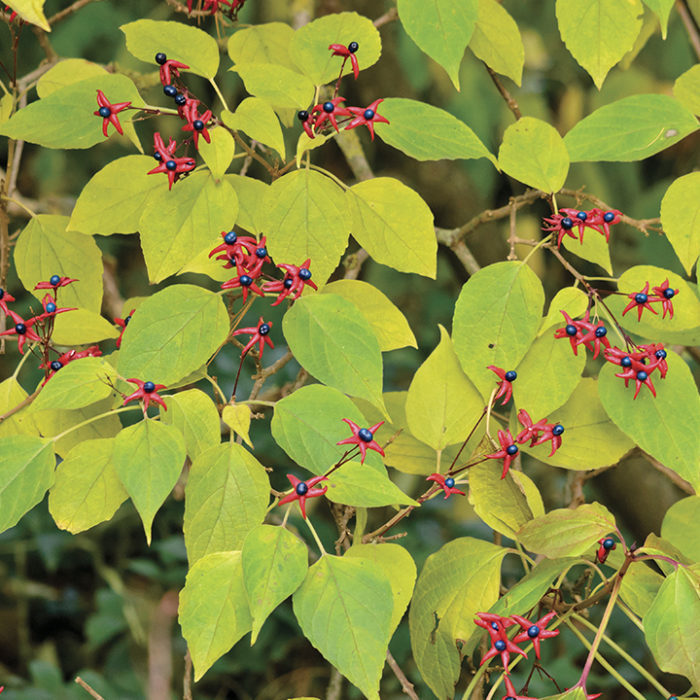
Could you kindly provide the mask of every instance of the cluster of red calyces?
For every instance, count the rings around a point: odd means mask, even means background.
[[[568,338],[570,342],[574,354],[578,355],[578,347],[582,345],[594,353],[593,360],[599,355],[601,344],[605,349],[610,348],[610,343],[607,337],[607,329],[603,322],[599,320],[594,323],[590,319],[590,309],[587,310],[583,319],[579,320],[573,320],[565,311],[561,311],[566,321],[565,327],[555,330],[555,338]]]
[[[349,118],[345,128],[346,130],[355,128],[362,125],[367,126],[373,141],[374,139],[374,125],[379,122],[390,123],[387,119],[377,113],[377,109],[383,98],[375,99],[367,108],[344,106],[345,98],[336,95],[331,99],[315,105],[309,110],[301,110],[296,114],[309,138],[313,139],[317,133],[321,133],[327,121],[335,131],[339,131],[338,118],[344,117]],[[357,41],[352,41],[347,46],[340,44],[332,44],[328,47],[333,56],[338,56],[344,58],[340,71],[341,75],[346,62],[350,59],[355,80],[359,77],[359,66],[357,56],[359,45]]]
[[[558,213],[544,219],[546,225],[542,229],[548,232],[557,234],[557,247],[559,247],[564,237],[568,236],[574,239],[578,237],[582,245],[585,228],[589,228],[605,236],[606,242],[609,242],[610,232],[610,226],[619,223],[623,214],[617,210],[603,210],[595,207],[588,212],[570,208],[561,208]]]
[[[616,347],[606,349],[604,354],[607,361],[622,368],[615,376],[624,379],[627,388],[631,379],[635,382],[635,393],[633,399],[637,398],[642,385],[646,385],[655,397],[656,391],[651,376],[654,371],[658,370],[661,379],[665,379],[668,369],[666,351],[661,343],[645,345],[638,345],[636,351],[627,351]]]
[[[663,312],[662,319],[665,319],[667,312],[672,319],[674,312],[672,299],[679,293],[678,289],[674,289],[670,287],[668,278],[663,283],[652,288],[653,294],[649,294],[650,281],[646,282],[642,290],[638,292],[634,292],[627,295],[630,301],[622,312],[623,317],[631,309],[636,309],[638,314],[638,320],[641,320],[644,309],[648,309],[653,314],[658,315],[658,312],[650,305],[653,303],[661,303],[661,307]]]

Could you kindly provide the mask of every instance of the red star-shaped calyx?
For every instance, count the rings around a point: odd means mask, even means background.
[[[362,428],[348,418],[341,419],[349,426],[352,432],[352,437],[339,441],[337,445],[353,444],[358,446],[361,456],[361,463],[364,463],[367,449],[371,449],[377,452],[383,457],[385,456],[383,449],[374,439],[374,434],[385,421],[376,424],[369,428]]]
[[[498,438],[500,443],[501,449],[495,453],[486,455],[487,458],[494,459],[499,459],[503,458],[504,461],[501,479],[504,479],[510,467],[511,463],[519,453],[519,449],[515,443],[509,430],[504,431],[498,430]]]
[[[243,293],[243,297],[244,303],[247,299],[247,296],[250,290],[262,296],[265,296],[263,292],[255,283],[253,278],[247,274],[243,274],[224,282],[221,286],[222,289],[228,289],[241,288]]]
[[[265,344],[274,349],[274,345],[269,337],[270,328],[272,324],[271,322],[265,322],[261,315],[257,327],[240,328],[233,332],[234,337],[240,334],[252,334],[251,338],[242,350],[241,357],[244,357],[257,341],[259,344],[259,356],[261,360],[262,358]]]
[[[319,482],[327,479],[327,476],[316,476],[311,478],[306,481],[302,481],[292,474],[286,474],[293,487],[293,491],[278,502],[278,506],[298,500],[301,512],[304,519],[306,519],[305,503],[307,499],[320,496],[326,493],[328,487],[318,488],[312,488]]]
[[[188,157],[175,157],[171,156],[167,159],[163,159],[156,168],[149,171],[148,174],[163,173],[167,173],[169,185],[169,189],[172,189],[172,185],[179,179],[180,175],[192,171],[195,167],[195,159]]]
[[[314,129],[317,133],[319,129],[327,119],[336,131],[339,131],[336,119],[340,116],[347,116],[351,114],[347,108],[339,106],[341,102],[345,102],[345,98],[339,96],[320,104],[316,105],[312,108],[311,113],[318,113],[314,125]]]
[[[612,550],[616,549],[616,544],[613,538],[609,537],[605,537],[598,540],[599,547],[596,553],[596,559],[599,563],[604,564],[609,554]]]
[[[17,300],[4,289],[0,288],[0,308],[4,313],[9,315],[9,309],[6,304]]]
[[[121,344],[124,333],[135,311],[133,308],[126,317],[122,318],[115,318],[114,320],[115,324],[119,326],[121,330],[120,334],[116,342],[116,348],[120,349]]]
[[[179,70],[186,70],[190,68],[188,65],[173,59],[166,59],[164,63],[160,65],[160,80],[163,86],[172,84],[172,76],[179,77]]]
[[[196,107],[187,113],[187,123],[182,128],[182,130],[192,132],[195,148],[198,148],[198,139],[201,134],[208,144],[212,141],[206,125],[211,120],[212,116],[211,110],[206,110],[202,115],[198,115]]]
[[[61,277],[58,275],[54,275],[47,281],[42,281],[36,284],[34,288],[35,290],[40,289],[52,289],[56,290],[57,288],[65,286],[79,280],[67,277]]]
[[[494,397],[494,402],[503,397],[501,405],[505,405],[509,401],[512,396],[512,383],[517,377],[517,373],[513,370],[508,371],[490,364],[487,368],[494,372],[498,377],[501,380],[497,392]]]
[[[166,161],[172,158],[177,148],[177,144],[175,140],[171,138],[169,138],[168,146],[166,147],[159,132],[154,132],[154,157],[159,161]]]
[[[638,314],[638,320],[641,320],[642,314],[644,309],[647,309],[657,316],[659,313],[650,306],[650,301],[658,301],[652,296],[650,299],[649,292],[650,283],[647,281],[644,287],[640,292],[632,293],[627,295],[631,300],[622,312],[623,317],[628,311],[636,307]]]
[[[280,294],[272,305],[273,306],[279,305],[289,294],[292,299],[296,299],[301,295],[303,288],[307,285],[317,291],[317,286],[311,279],[312,275],[310,269],[310,259],[308,259],[300,266],[285,264],[277,265],[286,271],[285,279],[278,281],[268,282],[263,285],[263,290],[267,293],[271,292]]]
[[[371,135],[371,139],[374,140],[374,125],[379,122],[390,124],[389,120],[377,113],[377,107],[385,98],[380,98],[372,102],[367,108],[352,107],[348,107],[347,111],[355,116],[345,128],[346,130],[354,128],[361,125],[366,125]]]
[[[144,406],[144,411],[147,410],[151,401],[160,405],[163,409],[167,410],[167,406],[161,397],[156,393],[166,387],[166,385],[155,384],[151,381],[143,381],[133,378],[131,378],[126,381],[137,385],[139,389],[124,399],[123,406],[131,401],[136,400],[143,400]]]
[[[28,340],[38,343],[41,339],[31,327],[39,320],[37,316],[25,321],[17,314],[11,310],[8,310],[8,314],[14,323],[13,327],[0,333],[0,336],[11,335],[16,335],[18,343],[18,350],[22,355],[25,342]]]
[[[353,73],[355,79],[359,78],[359,67],[357,58],[355,54],[359,48],[358,42],[352,41],[347,46],[340,44],[332,44],[328,46],[328,49],[332,51],[332,56],[340,56],[344,58],[343,66],[345,65],[345,61],[349,58],[351,62]]]
[[[76,310],[76,308],[58,308],[55,302],[55,298],[50,294],[47,293],[42,300],[42,304],[44,312],[35,319],[38,321],[42,321],[48,318],[54,317],[56,314],[72,310]]]
[[[506,695],[503,696],[502,700],[537,700],[537,698],[533,698],[528,696],[518,695],[509,676],[507,674],[505,677]]]
[[[455,487],[455,479],[449,475],[446,476],[438,473],[434,473],[426,478],[426,480],[435,482],[443,489],[445,499],[449,498],[451,494],[467,495],[463,492]]]
[[[656,301],[661,301],[663,313],[661,318],[664,319],[667,313],[668,312],[672,320],[674,312],[672,300],[679,292],[679,289],[674,289],[669,286],[669,281],[667,278],[661,285],[653,287],[652,290],[658,297],[651,300]]]
[[[516,644],[526,641],[531,641],[535,650],[536,658],[540,659],[540,643],[542,639],[554,637],[559,634],[559,630],[546,630],[546,627],[555,616],[557,612],[553,611],[540,618],[537,622],[533,622],[519,615],[511,615],[512,619],[519,624],[522,630],[513,640]]]
[[[123,130],[118,119],[117,114],[131,105],[131,102],[127,102],[110,104],[103,92],[97,89],[97,101],[99,108],[93,114],[103,118],[103,123],[102,127],[104,136],[108,137],[108,124],[111,123],[120,135],[123,135]]]

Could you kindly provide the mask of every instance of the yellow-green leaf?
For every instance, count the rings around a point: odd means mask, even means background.
[[[588,306],[588,297],[581,289],[573,287],[565,287],[557,292],[551,302],[549,308],[547,315],[543,320],[539,333],[541,334],[553,326],[562,326],[565,322],[562,310],[567,312],[571,318],[576,318],[584,314]]]
[[[232,135],[225,128],[214,128],[209,131],[210,139],[210,144],[203,139],[200,140],[198,151],[216,180],[220,180],[224,175],[231,163],[235,152],[235,143]]]
[[[26,21],[37,26],[50,33],[51,28],[44,14],[44,6],[45,0],[6,0],[5,4],[9,6],[11,10],[15,11]]]
[[[76,309],[76,310],[58,315],[55,320],[52,340],[59,345],[80,345],[98,342],[107,339],[117,338],[119,334],[114,325],[99,314],[86,309]]]
[[[30,411],[25,408],[18,411],[0,422],[0,438],[11,435],[38,435],[39,433]],[[13,375],[0,383],[0,416],[15,408],[26,399],[28,395]]]
[[[260,205],[270,186],[256,178],[244,177],[234,174],[230,174],[225,177],[237,193],[239,204],[239,211],[236,224],[254,234],[263,232],[264,210]]]
[[[305,76],[284,66],[271,63],[249,63],[239,62],[229,70],[235,71],[243,81],[246,89],[250,94],[264,99],[276,108],[306,109],[314,98],[314,84]]]
[[[43,98],[61,88],[94,76],[104,76],[108,74],[105,68],[95,63],[79,58],[69,58],[60,61],[40,77],[36,86],[38,97]]]
[[[288,66],[290,62],[289,45],[295,32],[289,25],[279,22],[271,22],[247,27],[237,31],[228,39],[227,48],[229,56],[234,63],[264,63]]]
[[[415,191],[393,178],[380,177],[361,182],[350,188],[347,193],[347,205],[352,217],[352,235],[374,260],[400,271],[417,273],[434,279],[436,275],[437,257],[437,245],[432,212],[424,201]]]
[[[228,405],[224,407],[221,418],[225,424],[229,426],[236,434],[241,436],[252,449],[253,445],[250,439],[249,432],[251,417],[251,409],[246,405],[241,404],[239,405]]]
[[[221,436],[219,415],[216,407],[211,398],[199,389],[189,389],[165,398],[168,410],[161,414],[162,422],[175,426],[183,436],[188,456],[193,460],[203,452],[219,443]]]
[[[673,93],[675,98],[680,102],[689,110],[696,115],[700,115],[700,64],[696,64],[678,77],[673,86]]]
[[[663,520],[661,531],[661,536],[670,542],[692,561],[700,562],[700,538],[697,537],[700,520],[700,496],[690,496],[675,503],[666,513]]]
[[[623,58],[626,53],[631,50],[642,26],[643,7],[640,0],[627,0],[623,2],[609,2],[605,0],[556,0],[556,13],[559,29],[562,39],[575,59],[591,76],[599,90],[610,69]]]
[[[328,489],[325,495],[330,501],[358,507],[378,507],[398,504],[405,505],[419,505],[415,500],[408,496],[389,479],[384,468],[380,471],[356,461],[352,461],[344,464],[327,479]]]
[[[689,276],[700,254],[700,172],[693,172],[676,179],[666,191],[661,204],[661,221],[667,238],[673,247],[681,263]],[[700,90],[700,79],[698,85]]]
[[[278,117],[267,100],[255,97],[249,97],[240,102],[236,108],[235,112],[222,111],[221,118],[225,125],[232,129],[244,131],[250,138],[276,150],[284,162],[285,156],[284,138]]]
[[[554,127],[544,121],[531,117],[523,117],[506,129],[498,155],[498,163],[507,174],[529,186],[548,192],[556,192],[563,187],[569,168],[569,157],[562,138]]]
[[[674,4],[674,0],[644,0],[644,4],[652,10],[657,15],[661,28],[662,38],[666,40],[668,20],[671,10]]]
[[[612,275],[612,265],[610,255],[610,247],[604,236],[589,230],[585,234],[582,243],[578,237],[575,239],[565,235],[563,241],[563,246],[570,252],[585,260],[593,262],[600,266],[607,272]]]
[[[521,36],[517,24],[503,6],[495,0],[478,0],[478,14],[473,34],[469,43],[469,47],[477,58],[481,59],[494,71],[510,78],[519,86],[521,85],[522,72],[524,63],[524,48]]]

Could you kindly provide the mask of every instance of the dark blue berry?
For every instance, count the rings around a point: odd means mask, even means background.
[[[451,477],[449,477],[445,479],[445,485],[449,488],[450,488],[454,487],[455,483],[455,480]]]
[[[671,289],[672,288],[668,288],[663,291],[663,296],[667,299],[671,299],[675,294],[675,290]]]
[[[242,287],[246,287],[250,286],[253,282],[253,278],[247,275],[241,275],[239,278],[239,282]]]
[[[176,87],[172,85],[164,85],[163,90],[164,94],[169,97],[174,97],[176,96],[178,92]]]
[[[512,382],[516,380],[517,376],[517,372],[513,370],[510,370],[505,373],[504,377],[506,381]]]
[[[23,323],[17,323],[15,326],[15,330],[18,335],[24,335],[26,332],[26,325]]]
[[[606,223],[609,223],[613,221],[615,217],[615,213],[608,211],[610,212],[605,212],[604,216],[603,218]]]
[[[267,335],[270,331],[270,325],[266,323],[264,323],[260,325],[258,329],[258,333],[262,336],[263,335]]]
[[[577,218],[582,221],[586,221],[587,219],[587,213],[583,211],[579,211],[576,215],[576,219]]]
[[[231,255],[228,259],[228,261],[231,267],[236,267],[236,260],[235,255]]]
[[[498,623],[494,622],[491,622],[491,627],[492,629],[497,631],[500,629]]]
[[[507,647],[507,646],[506,642],[500,639],[494,642],[494,647],[500,652],[504,651]]]
[[[375,115],[374,111],[370,109],[366,109],[364,112],[363,116],[365,120],[369,121],[373,119]]]
[[[187,102],[187,98],[184,94],[178,93],[175,97],[174,99],[175,103],[179,106],[184,106]]]
[[[305,268],[301,268],[298,274],[300,278],[304,281],[308,281],[312,276],[312,274],[309,269]]]
[[[55,312],[57,307],[56,307],[55,303],[51,302],[48,302],[46,306],[46,312],[49,313],[53,313]]]
[[[110,108],[106,106],[104,106],[99,108],[98,112],[101,117],[106,118],[110,117],[111,113],[112,113]]]
[[[505,700],[516,700],[518,699],[513,696],[507,696],[506,695]]]
[[[265,247],[258,247],[255,252],[255,255],[259,258],[265,258],[267,255],[267,251]]]
[[[506,449],[507,454],[512,456],[517,454],[519,450],[519,448],[515,445],[509,445]]]
[[[0,299],[2,299],[4,297],[5,293],[4,289],[0,288]]]
[[[648,374],[645,371],[641,370],[639,371],[638,371],[636,376],[638,380],[643,382],[644,381],[648,378]]]
[[[368,428],[362,428],[358,431],[358,435],[361,440],[365,442],[371,442],[373,439],[373,434]]]
[[[647,303],[648,299],[647,295],[643,293],[637,293],[635,296],[635,302],[638,304],[643,304]]]
[[[577,332],[578,332],[577,327],[571,324],[568,324],[565,329],[566,334],[570,336],[576,336]]]
[[[131,319],[131,314],[124,319],[124,326],[127,327]]]
[[[55,286],[59,285],[60,281],[60,276],[58,275],[54,275],[49,279],[49,283],[53,286]]]
[[[560,225],[562,229],[568,230],[572,229],[574,224],[573,223],[572,219],[568,217],[565,217],[561,220]]]
[[[357,41],[353,41],[348,44],[347,48],[350,53],[354,53],[359,49],[359,45]]]
[[[664,349],[660,349],[655,352],[655,356],[659,359],[664,359],[667,357],[667,353]]]
[[[57,360],[55,360],[50,363],[50,367],[53,371],[57,371],[61,369],[63,366],[61,362]]]
[[[153,156],[158,162],[162,161],[162,155],[159,153],[161,152],[155,151],[157,152],[154,152]]]
[[[613,539],[611,538],[606,538],[603,542],[603,548],[607,550],[611,550],[614,547],[615,543]]]
[[[173,160],[168,160],[165,165],[166,165],[166,169],[173,171],[177,169],[177,163]]]
[[[305,495],[308,491],[309,489],[308,485],[304,482],[299,482],[295,488],[295,491],[297,495],[301,496]]]
[[[555,436],[559,436],[563,433],[565,429],[564,428],[561,424],[556,424],[553,428],[551,433]]]
[[[540,633],[540,628],[536,625],[532,625],[534,626],[529,627],[527,631],[527,633],[530,638],[534,638],[538,637]]]
[[[198,131],[202,131],[204,128],[204,122],[201,120],[194,120],[192,125],[194,129]]]
[[[328,101],[323,104],[323,110],[327,113],[331,113],[335,110],[335,106],[332,101]]]
[[[301,110],[297,112],[297,117],[301,122],[305,122],[308,120],[309,116],[309,112],[306,110]]]
[[[237,235],[234,231],[230,231],[225,235],[224,240],[224,242],[228,245],[232,245],[236,243],[237,239]]]
[[[632,365],[632,361],[630,357],[626,356],[622,358],[620,363],[622,367],[629,367]]]
[[[605,326],[600,326],[595,329],[595,336],[599,338],[606,336],[607,332],[607,330]]]
[[[160,52],[155,55],[155,60],[159,65],[163,65],[166,62],[167,58],[166,54],[162,52]]]
[[[291,288],[293,284],[293,279],[291,278],[285,278],[283,282],[283,285],[285,289],[291,289]]]
[[[143,386],[143,391],[147,393],[151,393],[155,390],[155,386],[154,382],[150,381],[146,381]]]

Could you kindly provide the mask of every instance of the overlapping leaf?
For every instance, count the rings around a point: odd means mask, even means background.
[[[219,415],[216,407],[212,400],[202,391],[198,389],[190,389],[174,394],[166,399],[167,411],[163,413],[161,417],[164,422],[175,426],[183,436],[188,456],[193,460],[203,452],[219,443],[221,434]]]
[[[661,204],[661,221],[667,238],[673,247],[681,263],[689,276],[700,254],[700,172],[694,172],[681,177],[675,180],[666,191]]]

